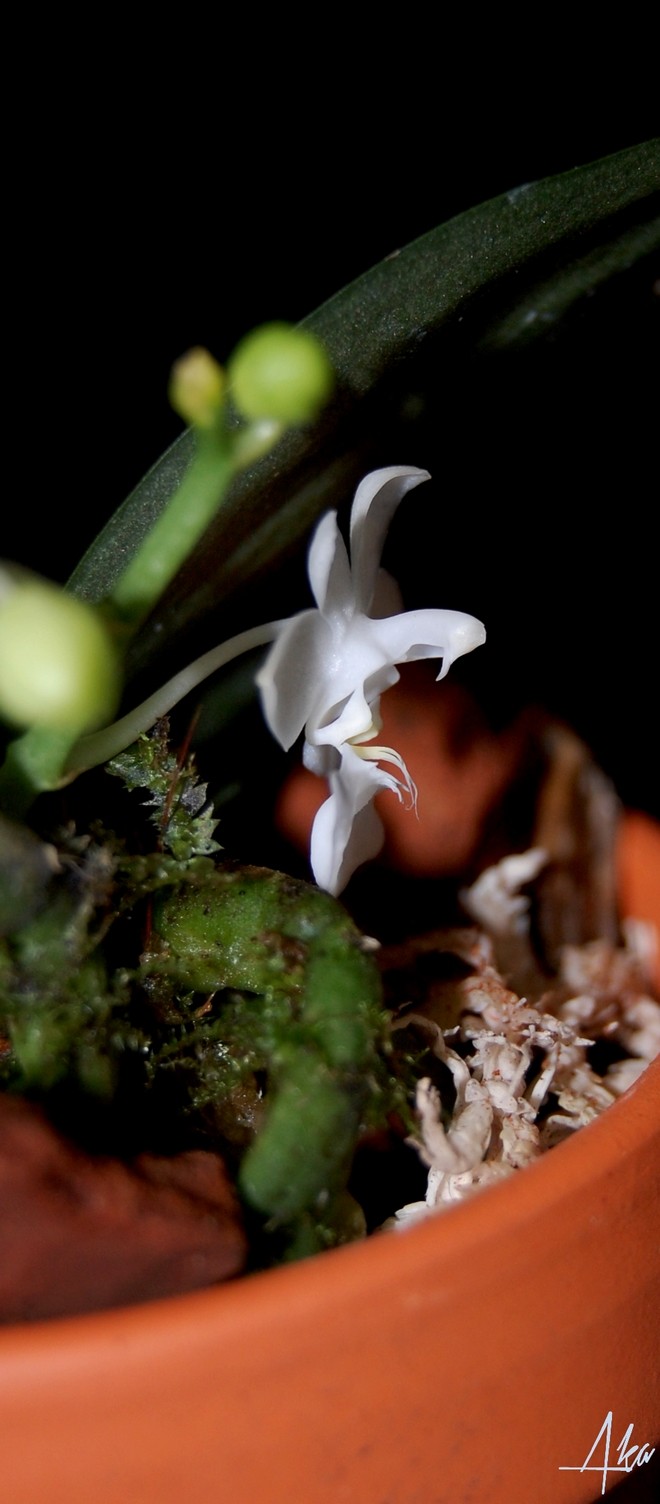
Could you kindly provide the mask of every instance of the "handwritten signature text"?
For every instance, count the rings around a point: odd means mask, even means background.
[[[630,1473],[636,1467],[642,1466],[650,1461],[655,1452],[655,1447],[650,1447],[647,1442],[641,1445],[632,1442],[634,1427],[633,1423],[629,1424],[616,1450],[617,1461],[611,1463],[613,1412],[609,1411],[583,1463],[579,1465],[560,1467],[559,1470],[586,1471],[593,1471],[602,1473],[601,1495],[605,1495],[608,1473]],[[602,1441],[603,1445],[602,1461],[591,1462]]]

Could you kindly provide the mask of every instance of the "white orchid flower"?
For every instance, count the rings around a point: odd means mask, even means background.
[[[71,775],[115,756],[203,681],[239,655],[267,643],[273,644],[257,679],[266,720],[276,738],[287,751],[304,728],[305,738],[303,756],[306,766],[329,779],[330,795],[315,817],[311,842],[311,865],[318,885],[333,894],[340,892],[358,865],[376,855],[383,842],[383,829],[372,803],[377,792],[386,788],[416,806],[417,790],[402,758],[394,749],[372,743],[380,728],[380,695],[399,680],[398,664],[426,658],[441,658],[441,680],[455,659],[485,642],[485,627],[470,614],[436,609],[402,612],[398,585],[379,567],[383,544],[392,516],[406,492],[430,477],[427,471],[411,467],[393,467],[371,473],[360,483],[353,502],[350,530],[351,560],[339,532],[336,513],[328,511],[318,524],[309,549],[308,572],[317,607],[245,631],[203,654],[120,720],[77,743],[68,766]]]
[[[416,805],[416,788],[403,760],[394,749],[372,743],[380,728],[379,697],[400,678],[396,665],[420,659],[442,658],[439,680],[444,677],[454,659],[485,642],[485,628],[472,615],[432,608],[384,615],[386,597],[400,607],[397,585],[380,568],[381,551],[392,516],[406,492],[430,477],[427,471],[411,467],[393,467],[370,473],[358,487],[352,507],[350,530],[350,559],[333,511],[326,514],[318,524],[309,550],[308,575],[317,606],[280,623],[276,640],[257,678],[266,720],[277,741],[287,750],[304,728],[304,765],[329,779],[330,795],[317,814],[311,837],[311,865],[318,885],[337,895],[357,867],[379,852],[385,834],[373,806],[374,795],[383,787]]]

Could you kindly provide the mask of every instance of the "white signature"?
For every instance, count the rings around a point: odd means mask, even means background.
[[[648,1443],[630,1445],[634,1427],[632,1423],[628,1426],[616,1451],[617,1463],[610,1463],[612,1432],[613,1412],[609,1411],[589,1452],[581,1465],[560,1467],[559,1470],[588,1471],[602,1472],[602,1482],[601,1495],[605,1495],[608,1473],[630,1473],[634,1467],[639,1467],[650,1461],[655,1452],[655,1447],[649,1447]],[[604,1453],[603,1460],[592,1464],[591,1460],[599,1445],[604,1438]]]

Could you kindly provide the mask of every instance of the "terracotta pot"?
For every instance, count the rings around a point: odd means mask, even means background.
[[[626,1426],[635,1425],[629,1446],[658,1441],[660,1375],[655,1367],[660,1303],[660,1063],[657,1059],[628,1093],[595,1122],[527,1169],[437,1219],[290,1267],[190,1296],[131,1309],[7,1330],[0,1334],[0,1380],[4,1490],[14,1504],[61,1500],[71,1504],[138,1499],[145,1504],[174,1504],[190,1496],[199,1504],[303,1500],[308,1504],[411,1504],[417,1500],[571,1504],[599,1497],[603,1473],[578,1471],[611,1411],[611,1464]],[[635,823],[632,840],[658,858],[658,830]],[[640,901],[660,917],[650,871]],[[604,1436],[591,1465],[603,1465]]]
[[[660,1059],[601,1118],[525,1170],[434,1220],[280,1270],[167,1302],[0,1331],[0,1402],[4,1494],[14,1504],[178,1504],[189,1497],[197,1504],[423,1504],[523,1504],[577,1504],[600,1496],[603,1473],[578,1471],[610,1413],[613,1449],[632,1422],[630,1445],[658,1442],[660,1379],[654,1367],[660,1305]],[[194,559],[170,603],[178,631],[226,599],[228,612],[240,608],[241,559],[253,570],[274,540],[264,502],[277,509],[285,492],[302,537],[316,514],[371,466],[415,458],[441,477],[444,497],[490,496],[495,472],[506,465],[510,537],[528,538],[531,477],[540,476],[548,490],[534,506],[552,516],[533,589],[523,591],[525,632],[518,631],[519,590],[511,590],[517,636],[531,645],[518,677],[543,695],[539,664],[567,663],[548,596],[558,578],[574,619],[570,636],[576,684],[589,672],[589,706],[602,708],[612,737],[610,653],[591,640],[592,598],[567,577],[566,537],[573,534],[572,456],[559,443],[579,406],[585,430],[608,435],[589,452],[610,474],[613,425],[601,409],[607,390],[595,383],[591,429],[583,406],[592,388],[578,363],[565,417],[552,410],[551,441],[534,427],[548,397],[510,355],[516,341],[557,322],[584,280],[583,262],[570,261],[581,234],[594,267],[597,197],[604,182],[607,233],[621,237],[620,257],[630,261],[630,229],[644,183],[627,156],[574,181],[519,193],[463,218],[395,258],[318,313],[312,323],[330,349],[340,378],[340,396],[310,454],[292,442],[288,465],[275,458],[269,487],[249,476],[201,549],[197,590]],[[473,527],[480,547],[466,547],[461,507],[442,512],[443,560],[452,580],[451,604],[489,616],[487,594],[500,601],[508,577],[500,508],[484,504]],[[150,476],[129,504],[129,520],[179,474],[186,440]],[[121,550],[107,543],[79,575],[86,593],[103,595]],[[649,706],[647,662],[629,653],[617,693]],[[412,560],[421,598],[437,565],[435,548],[425,547]],[[658,892],[641,907],[635,856],[629,906],[660,921]],[[499,347],[505,356],[484,400],[474,382]],[[636,583],[636,642],[651,640],[637,616],[653,598]],[[501,691],[511,651],[506,629],[494,671]],[[630,525],[615,536],[617,555],[627,542],[639,553],[637,531]],[[636,727],[634,764],[656,744]],[[234,555],[221,542],[224,523],[243,540]],[[642,362],[619,361],[627,388]],[[626,464],[646,431],[636,420]],[[603,268],[616,265],[604,240]],[[613,324],[605,306],[608,350]]]

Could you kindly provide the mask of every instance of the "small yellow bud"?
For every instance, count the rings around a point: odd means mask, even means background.
[[[224,372],[209,351],[202,347],[195,347],[182,356],[173,366],[169,386],[169,400],[175,411],[190,425],[201,428],[213,427],[222,408],[226,385]]]

